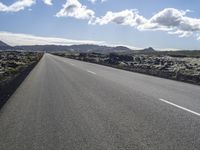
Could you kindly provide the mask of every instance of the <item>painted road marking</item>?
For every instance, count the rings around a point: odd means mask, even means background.
[[[92,74],[96,75],[96,73],[92,71],[88,70],[86,71]]]
[[[70,63],[70,65],[75,66],[73,63]]]
[[[72,63],[67,61],[63,61],[69,64],[70,65],[74,66],[76,65]]]
[[[178,108],[186,111],[198,116],[200,116],[200,113],[198,113],[189,109],[186,108],[173,103],[163,99],[158,99],[161,101],[168,104]]]

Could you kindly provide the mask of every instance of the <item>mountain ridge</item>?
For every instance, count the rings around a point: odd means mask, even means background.
[[[194,51],[192,52],[199,51],[200,51],[200,50],[196,49],[190,50],[185,49],[175,50],[177,51],[171,50],[164,50],[164,51],[156,49],[156,51],[154,48],[150,47],[142,49],[132,49],[125,46],[109,46],[105,45],[89,44],[85,44],[67,45],[29,45],[25,45],[11,46],[4,42],[0,40],[0,50],[15,50],[34,51],[43,51],[52,52],[62,51],[81,52],[110,52],[132,52],[139,53],[137,52],[145,53],[164,52],[183,52],[190,51],[188,52]]]
[[[3,50],[12,49],[12,47],[4,42],[2,41],[0,41],[0,50]]]

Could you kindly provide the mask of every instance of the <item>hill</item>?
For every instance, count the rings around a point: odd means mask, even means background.
[[[157,51],[151,47],[139,50],[134,50],[124,46],[119,46],[113,47],[109,46],[95,45],[90,44],[72,45],[69,46],[65,45],[41,45],[19,46],[15,46],[13,47],[9,45],[2,41],[0,41],[0,50],[19,50],[30,51],[55,52],[59,52],[78,53],[103,53],[101,54],[115,53],[127,55],[144,54],[161,56],[159,55],[165,55],[175,57],[200,57],[200,50],[190,50],[172,51]]]
[[[55,52],[63,52],[61,51],[67,52],[65,51],[74,52],[82,53],[91,52],[104,53],[119,52],[123,52],[132,51],[132,50],[126,47],[121,46],[113,47],[97,45],[88,44],[85,44],[81,45],[73,45],[69,46],[57,45],[42,45],[24,46],[15,46],[15,49],[29,51],[38,51]]]
[[[0,41],[0,50],[5,50],[12,49],[12,47],[2,41]]]

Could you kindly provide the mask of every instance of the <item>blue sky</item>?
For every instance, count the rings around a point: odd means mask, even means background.
[[[132,47],[141,48],[152,46],[157,49],[163,49],[167,48],[176,49],[200,49],[200,12],[199,8],[200,4],[200,0],[192,0],[192,2],[188,0],[123,0],[107,0],[103,3],[102,0],[96,0],[96,2],[92,2],[88,0],[22,0],[0,0],[0,39],[13,45],[19,45],[24,43],[25,45],[34,44],[71,44],[94,43],[107,45],[127,45]]]

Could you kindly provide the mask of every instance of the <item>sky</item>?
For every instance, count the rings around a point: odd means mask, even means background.
[[[196,49],[200,50],[200,0],[117,0],[0,0],[0,40],[12,45],[55,44],[61,45],[82,44],[118,45],[122,45],[137,49],[141,48],[150,47],[160,50],[191,49]]]

